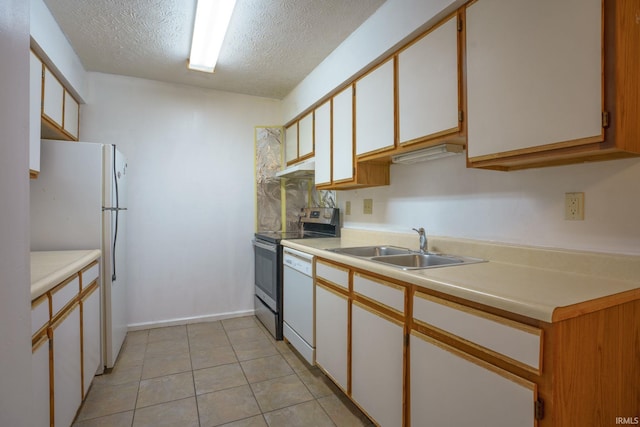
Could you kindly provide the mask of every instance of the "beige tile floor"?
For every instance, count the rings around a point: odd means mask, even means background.
[[[212,322],[160,328],[128,333],[120,355],[112,372],[96,377],[86,399],[77,416],[74,426],[83,427],[96,426],[131,427],[154,426],[204,427],[223,426],[233,427],[320,426],[371,426],[370,422],[317,367],[311,367],[298,356],[290,346],[282,341],[275,341],[254,317],[244,317]]]

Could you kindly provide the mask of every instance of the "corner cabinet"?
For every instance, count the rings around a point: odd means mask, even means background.
[[[316,186],[320,189],[342,190],[387,185],[389,184],[389,162],[379,161],[354,162],[354,95],[353,86],[349,85],[315,110],[315,126]]]
[[[555,165],[640,155],[640,126],[637,119],[640,109],[636,100],[639,94],[639,55],[637,49],[640,33],[633,21],[640,11],[637,2],[629,0],[547,0],[541,1],[517,0],[506,2],[499,0],[477,0],[466,7],[466,46],[468,105],[468,164],[473,167],[503,170]]]

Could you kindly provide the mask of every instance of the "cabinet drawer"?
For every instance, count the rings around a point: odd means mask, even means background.
[[[348,291],[349,288],[349,270],[346,268],[335,266],[337,265],[330,264],[320,260],[316,260],[316,277],[324,280],[330,283],[343,288]]]
[[[413,316],[415,321],[437,329],[447,334],[464,340],[490,353],[535,373],[541,373],[542,337],[542,330],[537,328],[493,315],[416,291],[413,301]]]
[[[31,307],[31,317],[32,335],[34,335],[44,327],[48,324],[50,318],[48,294],[45,294],[33,301]]]
[[[353,288],[356,293],[368,299],[385,306],[403,315],[404,312],[405,288],[402,286],[356,273],[354,276]]]
[[[99,276],[99,264],[96,262],[85,269],[81,273],[81,277],[82,289],[84,289],[91,285]]]
[[[70,302],[75,299],[79,292],[80,288],[79,275],[76,274],[68,279],[64,282],[56,287],[51,291],[52,305],[52,317],[56,317],[62,308],[63,308]]]

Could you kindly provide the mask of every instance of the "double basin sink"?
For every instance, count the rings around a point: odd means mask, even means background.
[[[350,247],[329,249],[331,252],[363,258],[367,259],[371,261],[385,264],[405,270],[411,270],[431,268],[460,265],[474,263],[485,262],[481,259],[451,255],[438,254],[429,252],[425,253],[418,252],[405,248],[390,246],[365,246],[361,247]]]

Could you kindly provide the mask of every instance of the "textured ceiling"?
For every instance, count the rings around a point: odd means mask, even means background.
[[[282,99],[350,34],[382,4],[385,0],[238,0],[214,75],[187,70],[186,66],[195,11],[196,0],[44,0],[87,70],[184,84],[258,96]]]

